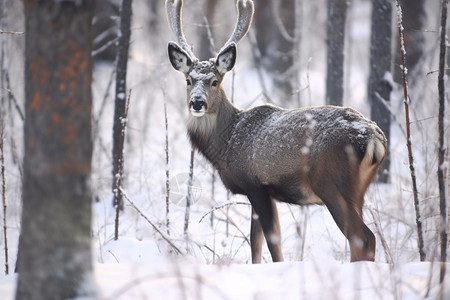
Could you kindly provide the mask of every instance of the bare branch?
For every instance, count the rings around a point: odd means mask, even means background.
[[[414,204],[416,215],[416,221],[418,237],[418,248],[421,261],[424,261],[426,256],[424,249],[423,233],[420,209],[420,205],[418,197],[418,191],[417,187],[413,155],[412,150],[411,134],[410,129],[409,108],[410,103],[408,93],[408,87],[406,77],[407,69],[406,71],[405,59],[406,53],[403,36],[402,14],[402,10],[398,1],[396,1],[398,24],[398,30],[400,43],[401,63],[401,68],[403,88],[404,96],[405,116],[407,143],[408,154],[409,160],[409,165],[412,183],[413,192]]]
[[[0,119],[0,158],[1,180],[2,191],[3,211],[3,224],[4,240],[5,246],[4,244],[5,258],[5,275],[9,275],[8,241],[7,236],[7,232],[6,215],[7,211],[6,196],[6,180],[5,173],[4,150],[4,129],[3,124]]]
[[[24,34],[24,32],[20,32],[8,31],[0,31],[0,34],[7,34],[16,35],[20,35]]]
[[[171,241],[170,237],[161,230],[143,213],[127,195],[125,191],[121,188],[120,189],[123,196],[139,214],[154,228],[156,232],[158,232],[165,241],[167,241],[170,246],[178,253],[182,255],[185,254]]]

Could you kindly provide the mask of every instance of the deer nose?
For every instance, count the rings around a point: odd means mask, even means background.
[[[193,110],[198,111],[202,110],[202,109],[205,105],[205,101],[201,100],[195,100],[190,102],[191,106],[191,107]]]
[[[204,115],[206,111],[206,106],[207,106],[205,101],[201,99],[190,100],[190,110],[193,116],[198,117],[200,117]]]

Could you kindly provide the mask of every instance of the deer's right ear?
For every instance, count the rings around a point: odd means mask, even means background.
[[[168,53],[170,61],[174,69],[175,69],[185,74],[188,74],[192,66],[192,59],[187,52],[183,50],[180,46],[173,42],[169,42],[168,47]]]

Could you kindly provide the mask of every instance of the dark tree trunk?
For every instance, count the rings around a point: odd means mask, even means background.
[[[445,104],[445,76],[446,42],[447,11],[448,4],[448,0],[442,0],[441,17],[441,28],[440,45],[439,66],[438,85],[439,103],[438,128],[439,151],[438,152],[438,180],[440,204],[441,226],[440,230],[441,246],[441,265],[440,282],[442,285],[446,271],[447,253],[448,236],[447,232],[448,222],[448,213],[446,189],[445,183],[446,179],[445,173],[447,168],[445,156],[447,150],[445,140],[445,113],[446,109]]]
[[[42,1],[24,0],[26,41],[25,58],[25,144],[23,194],[23,208],[18,263],[18,279],[16,299],[63,299],[81,296],[93,296],[94,291],[85,288],[86,282],[92,287],[91,224],[91,209],[92,201],[90,183],[92,148],[91,133],[91,82],[92,72],[91,57],[93,1],[70,2]]]
[[[344,90],[343,86],[344,74],[344,50],[346,17],[348,2],[347,0],[328,0],[327,40],[327,68],[326,91],[326,103],[330,105],[334,105],[343,106],[343,94]]]
[[[372,0],[372,6],[371,44],[370,53],[370,71],[368,87],[368,98],[371,105],[371,119],[376,122],[386,135],[387,141],[387,154],[384,162],[380,169],[378,179],[381,182],[389,182],[390,154],[390,126],[391,114],[387,106],[390,100],[390,94],[392,90],[391,75],[391,61],[392,9],[392,0]]]
[[[295,18],[296,14],[296,0],[283,0],[279,1],[265,0],[260,0],[255,2],[256,8],[254,20],[256,34],[257,44],[263,58],[262,64],[271,76],[275,87],[285,99],[289,99],[288,96],[292,96],[294,89],[294,81],[296,69],[294,63],[294,56],[296,48],[295,32],[296,22]]]
[[[124,129],[124,122],[127,100],[126,85],[127,69],[129,44],[131,32],[130,28],[132,9],[132,0],[122,0],[121,11],[120,13],[121,17],[119,37],[117,57],[116,60],[116,80],[115,103],[115,107],[113,129],[113,169],[112,173],[113,177],[113,184],[112,184],[114,196],[113,205],[123,209],[123,200],[121,196],[121,192],[118,189],[118,183],[122,183],[123,161],[123,156],[124,140],[122,136]]]
[[[200,42],[200,46],[198,50],[198,55],[199,59],[203,60],[207,60],[215,56],[217,51],[212,43],[214,35],[211,27],[206,27],[214,22],[214,17],[218,1],[206,0],[205,7],[205,11],[204,13],[206,20],[202,20],[200,23],[204,24],[206,26],[200,26],[199,29]]]
[[[424,54],[425,36],[424,32],[426,20],[425,4],[427,0],[398,0],[402,8],[402,21],[404,29],[404,38],[405,48],[407,49],[406,66],[408,73],[411,87],[415,85],[415,75],[418,70],[420,60]],[[401,83],[402,81],[400,68],[394,68],[394,78],[395,82]],[[401,58],[399,53],[397,50],[395,58],[396,65],[401,65]],[[397,45],[396,49],[400,48],[397,41]]]

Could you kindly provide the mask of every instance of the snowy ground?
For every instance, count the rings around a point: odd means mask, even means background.
[[[106,264],[96,264],[96,278],[102,299],[270,299],[438,299],[437,295],[443,292],[443,299],[450,299],[450,282],[448,275],[443,287],[438,284],[439,265],[431,263],[412,263],[397,265],[365,262],[345,264],[336,261],[327,256],[313,258],[307,262],[289,262],[259,265],[237,264],[220,264],[210,265],[193,263],[183,260],[173,260],[162,257],[151,262],[127,264],[110,263]],[[13,299],[14,283],[16,276],[0,277],[0,300]],[[135,253],[137,248],[144,251],[154,246],[137,240],[129,241],[123,239],[120,243],[126,247],[132,247]]]
[[[282,246],[286,262],[273,264],[267,249],[263,248],[263,265],[251,265],[250,248],[248,242],[250,209],[245,198],[238,196],[229,197],[218,179],[213,180],[212,169],[200,156],[196,156],[194,171],[198,189],[197,200],[191,207],[188,235],[183,234],[185,216],[184,197],[186,185],[181,182],[179,194],[171,193],[169,234],[166,233],[165,192],[165,172],[169,168],[171,179],[180,178],[189,170],[190,146],[185,134],[184,121],[186,116],[184,79],[169,66],[166,53],[166,42],[174,38],[168,31],[156,34],[145,31],[145,7],[135,7],[132,44],[129,68],[129,85],[132,91],[125,157],[126,191],[130,199],[146,217],[145,219],[128,201],[120,221],[120,236],[118,241],[113,240],[114,212],[111,206],[111,136],[113,104],[111,95],[114,85],[110,88],[108,101],[102,102],[111,73],[111,66],[99,64],[95,68],[93,89],[94,99],[95,148],[92,179],[96,201],[93,208],[94,216],[92,229],[95,276],[102,299],[402,299],[436,299],[442,290],[444,299],[450,299],[450,280],[448,275],[443,285],[438,285],[439,265],[436,261],[438,250],[436,172],[434,115],[436,106],[413,101],[413,130],[416,153],[416,167],[423,211],[424,228],[429,262],[419,262],[414,212],[404,136],[402,132],[401,96],[393,92],[393,112],[399,111],[392,126],[392,182],[388,184],[373,184],[366,195],[364,219],[377,238],[376,262],[349,263],[349,249],[345,239],[324,207],[314,206],[306,208],[279,204],[283,239]],[[311,11],[305,11],[305,27],[299,88],[305,105],[323,105],[325,72],[325,40],[322,19],[317,17],[317,11],[327,5],[317,0],[308,6]],[[345,105],[352,106],[367,115],[369,110],[365,97],[367,73],[370,5],[369,1],[354,1],[347,69]],[[236,105],[244,109],[262,103],[260,78],[252,67],[251,49],[247,40],[239,44],[239,54],[234,76],[228,75],[224,84],[229,96],[233,90]],[[8,241],[10,271],[15,266],[20,225],[20,171],[7,152]],[[413,98],[434,99],[436,92],[436,75],[432,74],[423,78],[421,86],[411,87]],[[0,300],[13,299],[16,275],[0,275]],[[164,102],[168,106],[170,165],[165,164]],[[231,7],[228,20],[216,25],[230,28],[234,22],[234,7]],[[186,23],[188,40],[196,28],[195,22],[188,19]],[[426,58],[426,71],[435,69],[435,60]],[[16,142],[20,145],[21,123],[16,121]],[[163,231],[163,236],[154,230],[146,218]],[[165,239],[169,239],[178,250],[174,249]],[[192,10],[187,1],[185,10]],[[6,151],[11,149],[8,138]],[[5,261],[2,250],[0,260]],[[0,244],[3,249],[3,235]]]
[[[368,223],[377,235],[377,262],[348,263],[349,253],[346,241],[324,207],[311,207],[303,210],[285,205],[279,205],[283,231],[283,248],[287,263],[271,263],[268,249],[264,248],[264,263],[260,265],[250,265],[250,248],[247,242],[249,223],[248,215],[251,209],[245,205],[234,205],[229,211],[225,208],[215,210],[215,222],[211,228],[208,207],[200,200],[192,206],[188,238],[183,236],[184,206],[171,205],[171,242],[177,247],[176,251],[165,239],[169,235],[156,233],[150,224],[128,203],[122,216],[120,237],[118,241],[112,240],[114,212],[108,201],[102,201],[94,205],[95,218],[93,227],[94,245],[95,279],[102,299],[313,299],[436,299],[443,292],[443,299],[450,299],[450,279],[447,275],[444,285],[438,285],[440,264],[431,262],[418,262],[415,251],[414,238],[411,242],[411,233],[396,223],[395,230],[383,225],[383,233],[377,231],[370,217]],[[155,210],[145,197],[137,197],[131,201],[152,221],[161,226],[165,216]],[[13,299],[16,275],[0,276],[0,300]],[[369,192],[369,198],[382,194],[391,186],[374,185]],[[380,233],[387,240],[389,249],[384,249],[380,242]],[[392,255],[393,263],[386,263],[388,252]],[[228,230],[225,221],[226,213],[229,220]],[[366,212],[371,211],[376,209],[370,207]],[[241,202],[245,199],[231,199]]]

